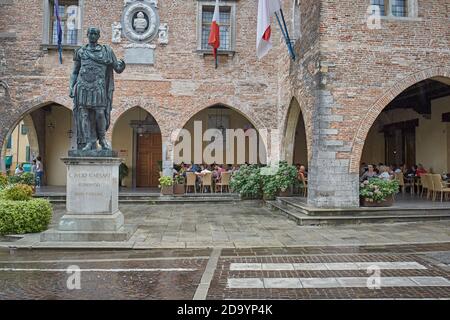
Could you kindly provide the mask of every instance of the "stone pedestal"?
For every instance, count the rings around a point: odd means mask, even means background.
[[[58,228],[44,232],[41,236],[41,241],[127,241],[133,231],[124,229],[124,216],[118,209],[119,177],[119,167],[121,159],[113,157],[69,157],[61,159],[67,165],[67,187],[66,206],[67,212],[61,219]]]

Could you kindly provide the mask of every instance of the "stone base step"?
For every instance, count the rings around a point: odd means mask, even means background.
[[[159,196],[150,195],[146,196],[138,195],[131,195],[119,196],[119,204],[172,204],[195,203],[206,203],[210,202],[219,203],[231,203],[236,202],[241,200],[239,196],[235,194],[192,194],[187,195]],[[39,195],[35,198],[44,198],[49,200],[53,204],[65,204],[66,202],[65,196],[47,196]]]
[[[450,220],[450,213],[431,213],[424,211],[420,214],[398,214],[394,213],[386,214],[388,213],[372,215],[348,215],[326,216],[313,216],[301,213],[301,212],[292,210],[287,206],[275,201],[268,201],[266,203],[269,208],[275,211],[278,211],[286,216],[290,219],[295,221],[299,225],[331,225],[352,224],[375,223],[411,222],[426,221],[431,221]]]
[[[54,229],[50,229],[42,233],[40,237],[40,242],[85,242],[118,241],[127,241],[132,235],[136,231],[136,227],[128,226],[123,227],[117,231],[62,231]]]
[[[313,208],[306,205],[306,203],[295,201],[295,198],[278,197],[276,201],[283,206],[287,208],[291,211],[301,213],[310,216],[318,217],[325,216],[330,216],[334,217],[339,216],[372,216],[397,215],[424,215],[425,212],[429,213],[444,214],[450,214],[450,207],[438,207],[423,209],[425,208],[407,207],[370,207],[348,208],[347,209],[339,208],[328,209],[324,208]]]

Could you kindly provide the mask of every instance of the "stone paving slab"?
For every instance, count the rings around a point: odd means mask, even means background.
[[[327,227],[297,226],[295,222],[290,220],[254,203],[250,205],[243,202],[232,207],[223,204],[163,205],[152,206],[142,205],[123,205],[119,208],[124,213],[126,224],[137,226],[137,230],[130,240],[122,243],[114,242],[96,242],[82,243],[68,242],[63,244],[51,243],[43,244],[39,242],[39,234],[24,235],[21,240],[4,242],[0,241],[0,247],[7,248],[11,247],[24,248],[77,248],[81,247],[90,248],[132,248],[139,249],[162,248],[239,248],[248,249],[262,247],[276,247],[291,248],[311,246],[352,246],[450,242],[450,221],[341,226]],[[60,218],[64,213],[64,206],[55,206],[55,212],[52,223],[52,227],[56,226]]]

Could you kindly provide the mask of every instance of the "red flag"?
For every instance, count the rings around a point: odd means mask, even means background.
[[[208,44],[209,45],[213,47],[213,53],[216,63],[216,69],[217,67],[217,50],[220,46],[220,37],[219,18],[219,0],[216,0],[215,8],[211,26]]]
[[[258,8],[257,29],[257,55],[259,59],[260,59],[268,53],[272,46],[271,39],[271,23],[270,19],[273,14],[281,9],[280,2],[279,0],[259,0]]]

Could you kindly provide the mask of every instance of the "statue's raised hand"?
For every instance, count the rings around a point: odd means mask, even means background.
[[[120,59],[118,59],[114,69],[117,73],[121,73],[125,70],[126,66],[126,64],[124,60]]]

